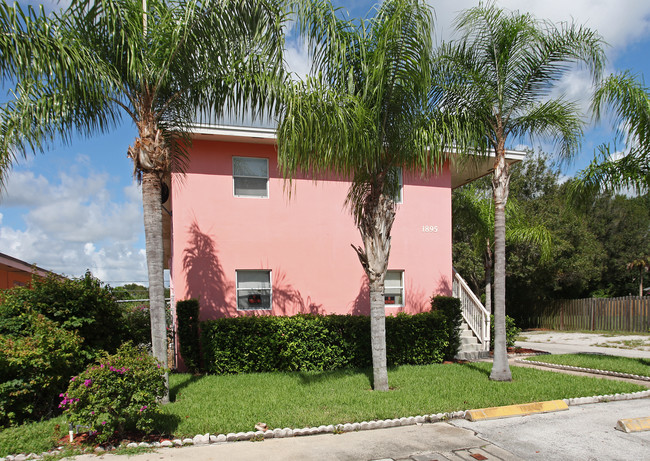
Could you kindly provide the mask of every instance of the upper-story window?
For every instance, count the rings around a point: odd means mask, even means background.
[[[252,197],[265,198],[269,196],[268,188],[269,174],[268,159],[264,158],[242,157],[233,157],[233,179],[234,195],[237,197]]]

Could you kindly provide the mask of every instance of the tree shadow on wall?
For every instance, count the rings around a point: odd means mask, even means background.
[[[299,290],[296,289],[288,282],[286,273],[280,268],[273,270],[273,284],[272,288],[273,304],[273,315],[293,315],[298,313],[307,314],[324,314],[324,310],[322,304],[317,304],[312,302],[311,297],[303,298]]]
[[[234,283],[227,279],[217,256],[218,252],[214,240],[209,234],[202,232],[195,219],[189,228],[190,239],[183,255],[183,267],[186,275],[187,289],[187,297],[199,299],[201,314],[200,318],[214,318],[234,315]]]
[[[361,277],[360,284],[360,289],[358,295],[352,303],[352,309],[350,310],[350,314],[355,315],[370,315],[370,304],[369,287],[369,283],[368,279],[366,275]]]
[[[444,276],[442,276],[439,281],[438,286],[436,291],[438,295],[447,296],[452,296],[452,284],[448,277]]]

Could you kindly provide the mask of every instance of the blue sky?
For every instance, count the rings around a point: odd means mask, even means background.
[[[146,282],[146,272],[140,190],[133,179],[131,162],[126,155],[128,146],[133,142],[136,132],[131,123],[124,123],[109,133],[88,139],[77,138],[69,145],[57,145],[43,154],[34,155],[20,161],[9,174],[6,192],[0,198],[0,251],[50,270],[72,276],[80,276],[88,269],[105,282],[116,285],[128,282]],[[625,70],[650,78],[650,3],[646,0],[526,0],[500,0],[497,4],[509,9],[518,9],[555,22],[572,21],[595,29],[609,42],[607,73]],[[594,147],[601,143],[613,141],[612,125],[605,121],[595,126],[590,122],[580,153],[570,165],[562,173],[569,176],[588,164],[593,157]],[[436,11],[438,38],[448,40],[453,32],[452,22],[460,10],[478,4],[472,0],[430,1]],[[587,115],[591,82],[586,72],[575,70],[559,83],[557,91],[579,102]],[[286,54],[289,67],[299,73],[307,72],[308,62],[304,50],[298,43],[292,42]],[[364,16],[375,3],[367,1],[337,2],[351,10],[351,16]]]

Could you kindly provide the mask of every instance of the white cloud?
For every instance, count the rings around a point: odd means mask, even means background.
[[[610,60],[622,53],[626,47],[650,35],[650,3],[646,0],[623,0],[611,1],[589,0],[529,0],[525,2],[518,0],[497,0],[497,5],[507,9],[530,13],[536,18],[549,20],[555,23],[566,22],[588,27],[598,32],[609,45],[605,50]],[[578,103],[583,114],[587,117],[592,90],[592,81],[587,71],[583,69],[577,69],[567,73],[557,85],[552,96],[564,95],[568,99]],[[462,10],[478,5],[475,0],[437,0],[431,1],[436,13],[437,38],[444,40],[452,39],[454,31],[453,22]],[[614,68],[607,71],[612,72]]]
[[[4,207],[0,224],[0,248],[7,254],[56,272],[78,277],[88,269],[103,281],[114,282],[146,280],[146,260],[143,249],[138,247],[143,229],[140,192],[138,185],[131,185],[123,189],[125,200],[119,201],[110,187],[114,179],[105,174],[101,174],[85,169],[86,178],[77,174],[61,173],[53,181],[29,171],[14,171],[9,175],[6,194],[0,201],[0,206]],[[21,209],[15,207],[28,207],[27,211],[19,217],[25,225],[15,224],[19,220],[14,215],[9,226],[7,217]]]
[[[564,22],[574,22],[598,31],[611,46],[610,51],[629,45],[647,35],[650,31],[650,3],[646,0],[622,0],[612,1],[590,0],[529,0],[525,2],[518,0],[498,0],[496,5],[511,10],[518,10],[522,12],[529,12],[539,19],[547,19],[555,23]],[[435,9],[438,29],[445,40],[450,38],[453,30],[453,22],[460,11],[477,5],[476,0],[438,0],[431,3]]]

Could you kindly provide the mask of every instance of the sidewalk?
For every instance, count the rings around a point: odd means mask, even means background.
[[[246,441],[190,447],[159,449],[154,452],[134,456],[118,455],[102,455],[106,461],[145,461],[178,460],[206,461],[211,460],[262,461],[386,461],[393,460],[398,461],[471,460],[480,459],[512,461],[522,459],[476,436],[472,430],[454,426],[446,421],[437,423],[389,428],[339,434],[328,434],[278,439],[269,439],[259,442]],[[75,456],[76,461],[97,461],[97,455]],[[481,456],[474,458],[472,454]]]

